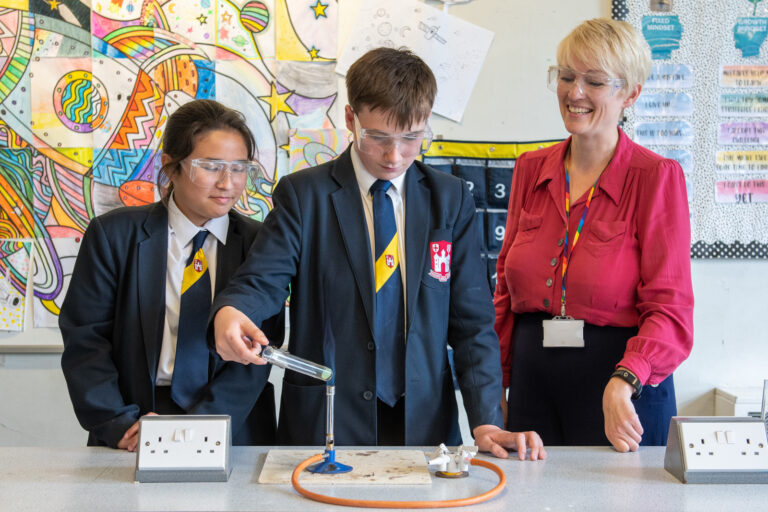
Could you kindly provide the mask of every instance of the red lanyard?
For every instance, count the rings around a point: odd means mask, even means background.
[[[586,204],[573,239],[573,243],[569,248],[569,230],[570,208],[570,183],[567,165],[565,165],[565,205],[566,221],[564,247],[562,261],[562,284],[561,307],[561,316],[566,316],[565,303],[566,305],[566,282],[568,263],[571,255],[579,239],[590,204],[597,184],[597,180],[593,185],[586,200]]]

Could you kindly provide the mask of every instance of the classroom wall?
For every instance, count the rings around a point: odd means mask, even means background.
[[[449,12],[495,32],[495,38],[462,123],[437,118],[432,123],[435,134],[451,139],[478,140],[537,140],[565,137],[554,96],[545,86],[545,69],[553,63],[556,44],[574,26],[584,19],[610,15],[610,0],[552,0],[544,3],[517,0],[475,0],[468,4],[451,7]],[[693,353],[676,374],[678,406],[680,414],[697,415],[713,414],[713,388],[720,386],[758,386],[768,375],[768,300],[763,292],[768,289],[768,261],[709,261],[695,260],[692,265],[696,305],[694,317],[695,339]],[[84,444],[87,436],[76,422],[60,369],[60,354],[0,354],[0,446],[27,445],[63,446]],[[60,334],[54,329],[30,329],[20,334],[0,333],[1,341],[21,344],[29,342],[60,343]],[[353,25],[355,10],[362,0],[342,0],[341,41]],[[344,102],[341,98],[337,107],[343,108]]]

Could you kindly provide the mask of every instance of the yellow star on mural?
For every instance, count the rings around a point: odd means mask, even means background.
[[[202,13],[196,18],[198,22],[199,21],[201,26],[205,24],[207,21],[207,17]]]
[[[309,52],[311,59],[315,59],[318,58],[319,51],[320,50],[313,46],[308,52]]]
[[[224,23],[231,23],[231,21],[232,15],[229,13],[223,13],[221,16],[221,22]]]
[[[50,0],[48,3],[51,10],[57,10],[59,5],[61,4],[61,2],[56,0]]]
[[[274,81],[271,85],[271,92],[269,96],[260,96],[259,98],[270,106],[270,121],[274,120],[277,114],[284,112],[291,114],[296,115],[295,111],[287,104],[287,100],[293,93],[290,91],[280,94],[278,93]]]
[[[325,12],[325,11],[328,6],[328,4],[323,4],[318,0],[314,6],[310,6],[314,11],[315,18],[317,19],[321,16],[328,18]]]

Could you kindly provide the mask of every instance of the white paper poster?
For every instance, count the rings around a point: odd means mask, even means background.
[[[408,0],[367,0],[361,7],[355,22],[355,28],[347,41],[336,67],[336,72],[345,75],[352,63],[369,50],[382,46],[394,48],[407,47],[428,63],[436,78],[438,89],[433,112],[458,122],[462,117],[493,38],[492,32],[419,2]]]

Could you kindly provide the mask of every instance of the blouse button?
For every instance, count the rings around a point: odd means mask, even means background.
[[[564,242],[564,240],[565,239],[561,238],[557,241],[557,245],[560,246],[562,246]]]
[[[550,264],[552,267],[556,266],[557,262],[557,258],[553,257],[550,262]]]
[[[550,302],[549,299],[544,299],[543,302],[544,307],[548,307],[550,306]]]
[[[553,283],[553,279],[552,278],[548,278],[546,282],[546,286],[549,287],[551,287]]]

